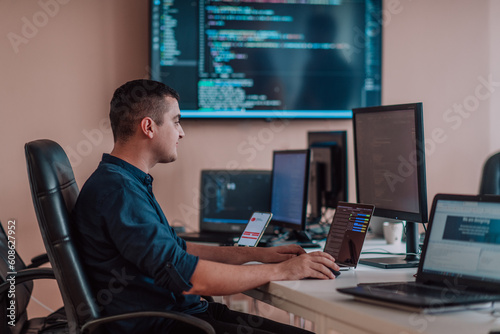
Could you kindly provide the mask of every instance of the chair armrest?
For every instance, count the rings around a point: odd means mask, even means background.
[[[35,268],[31,269],[25,269],[18,271],[15,275],[15,285],[17,285],[25,282],[34,280],[39,279],[55,279],[55,277],[52,268]],[[4,294],[10,287],[12,282],[7,281],[0,284],[0,295]]]
[[[178,312],[172,311],[168,312],[142,311],[140,312],[136,312],[128,313],[96,319],[90,321],[83,325],[81,329],[81,333],[86,334],[91,334],[95,329],[104,324],[116,321],[140,317],[161,317],[179,321],[187,323],[199,328],[209,334],[215,334],[215,331],[211,325],[207,322],[190,315]]]
[[[34,268],[49,262],[48,255],[46,254],[41,254],[37,256],[32,258],[31,260],[31,264],[27,265],[26,268]]]
[[[202,295],[201,297],[207,301],[208,302],[214,302],[214,298],[212,296],[208,296]]]

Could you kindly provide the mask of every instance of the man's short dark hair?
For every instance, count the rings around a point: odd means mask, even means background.
[[[144,117],[151,117],[156,124],[161,125],[163,122],[163,115],[165,112],[165,97],[172,97],[179,101],[179,95],[174,89],[160,82],[146,79],[141,79],[128,82],[117,88],[110,103],[110,118],[111,126],[115,142],[119,141],[125,141],[133,135],[136,127]]]

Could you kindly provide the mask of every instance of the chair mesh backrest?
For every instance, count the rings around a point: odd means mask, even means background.
[[[27,319],[27,308],[33,288],[33,282],[31,281],[16,285],[15,296],[15,326],[8,326],[5,320],[10,321],[10,318],[3,317],[2,321],[0,321],[0,333],[12,333],[14,334],[20,331]],[[0,284],[6,281],[8,272],[16,272],[26,268],[25,264],[15,251],[14,244],[9,244],[7,234],[0,223]],[[11,299],[6,296],[0,296],[0,304],[2,308],[1,314],[5,313],[9,305]],[[14,271],[10,266],[9,259],[14,259]],[[10,226],[17,226],[10,224]],[[9,254],[9,250],[12,254]]]
[[[75,180],[72,168],[67,156],[61,146],[51,140],[38,140],[25,144],[25,151],[28,173],[34,206],[45,247],[63,298],[66,313],[71,332],[77,333],[82,324],[91,319],[95,319],[100,315],[97,308],[72,236],[70,215],[79,193],[79,189]],[[76,328],[72,328],[76,324]]]
[[[500,153],[496,153],[488,158],[484,164],[481,179],[479,194],[487,194],[500,195]]]

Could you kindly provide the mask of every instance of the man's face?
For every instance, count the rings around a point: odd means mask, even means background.
[[[180,111],[178,103],[176,99],[171,97],[165,97],[166,103],[166,111],[163,116],[165,120],[161,126],[155,125],[157,129],[157,135],[155,136],[153,145],[159,163],[167,163],[175,161],[177,158],[177,146],[180,139],[184,137],[184,132],[180,124]]]

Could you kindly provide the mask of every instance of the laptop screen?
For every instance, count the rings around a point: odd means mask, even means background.
[[[428,234],[429,239],[422,258],[421,270],[422,274],[447,276],[486,282],[500,283],[500,202],[499,197],[486,197],[472,196],[452,199],[446,198],[454,195],[438,195],[435,201],[431,225]]]
[[[325,246],[324,251],[334,257],[337,263],[354,267],[357,265],[368,227],[374,209],[374,205],[338,202],[336,210],[329,232]]]

